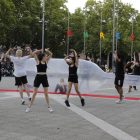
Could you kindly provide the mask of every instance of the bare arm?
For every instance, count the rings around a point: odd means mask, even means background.
[[[42,48],[41,50],[34,51],[33,54],[34,58],[35,58],[37,66],[39,63],[39,59],[38,61],[37,53],[42,52],[43,52]]]
[[[77,68],[78,66],[78,59],[76,51],[72,49],[69,50],[72,51],[73,51],[75,55],[75,64]]]
[[[46,60],[47,64],[50,59],[51,59],[53,54],[49,51],[49,48],[45,49],[45,50],[49,55],[47,58],[47,62]]]
[[[3,52],[0,60],[1,63],[4,57],[4,53]]]
[[[64,57],[65,62],[69,65],[69,62],[67,60],[69,56],[68,56],[65,54],[64,53],[65,59]]]
[[[43,49],[39,50],[37,50],[33,52],[33,55],[38,53],[43,52]]]
[[[59,84],[62,86],[62,87],[64,91],[64,84],[62,83]]]
[[[118,58],[117,51],[114,51],[115,56],[115,60],[118,62],[120,62],[122,61]]]
[[[10,54],[9,56],[10,51],[14,51],[13,52],[15,51],[11,48],[6,52],[5,56],[10,59]]]

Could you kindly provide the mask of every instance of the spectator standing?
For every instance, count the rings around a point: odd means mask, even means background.
[[[139,63],[140,59],[140,53],[139,56],[139,61],[136,61],[135,52],[134,53],[134,65],[135,63],[134,70],[134,75],[136,75],[140,76],[140,65]],[[136,90],[137,90],[136,86],[133,86],[135,91]]]
[[[133,69],[135,65],[135,63],[133,64],[132,62],[128,62],[130,63],[127,63],[125,70],[126,68],[126,74],[131,75],[133,75]],[[132,85],[129,85],[129,90],[126,92],[124,93],[128,93],[132,92],[131,89],[132,89]]]
[[[2,60],[4,56],[4,54],[3,52],[0,60],[0,82],[1,80],[1,75],[2,77],[1,72],[1,67],[2,69],[1,64]]]
[[[109,73],[110,71],[110,70],[107,66],[106,72]]]
[[[116,71],[116,67],[114,66],[112,70],[113,73],[117,72]]]

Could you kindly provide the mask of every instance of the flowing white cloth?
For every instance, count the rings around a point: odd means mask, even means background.
[[[79,66],[77,71],[79,84],[79,89],[82,94],[87,94],[92,93],[95,91],[104,84],[114,84],[115,76],[115,74],[109,73],[107,73],[101,70],[99,66],[94,63],[84,60],[79,60]],[[51,59],[48,64],[47,74],[48,78],[49,86],[49,92],[54,92],[55,90],[56,85],[60,83],[60,79],[63,78],[66,84],[67,82],[68,84],[68,75],[69,69],[68,65],[65,63],[64,59]],[[33,82],[37,73],[36,63],[33,57],[32,59],[28,59],[26,63],[25,68],[27,72],[27,76],[29,88],[32,92],[33,88]],[[135,86],[140,85],[140,76],[132,75],[125,75],[124,85],[130,85]],[[74,85],[70,93],[72,93],[76,94],[74,87]],[[43,91],[43,87],[41,86],[40,85],[39,91]]]

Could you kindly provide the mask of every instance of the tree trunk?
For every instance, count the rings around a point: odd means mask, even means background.
[[[109,69],[109,62],[110,52],[108,52],[107,55],[107,65]]]

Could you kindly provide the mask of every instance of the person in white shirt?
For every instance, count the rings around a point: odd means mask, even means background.
[[[14,71],[15,81],[15,85],[19,87],[19,91],[21,98],[22,106],[25,102],[24,98],[23,100],[23,95],[22,84],[28,96],[29,101],[31,101],[31,99],[28,87],[27,88],[27,83],[28,83],[26,75],[27,75],[25,68],[25,64],[26,60],[27,60],[32,57],[32,51],[30,47],[26,47],[25,49],[29,49],[30,50],[30,54],[31,55],[22,57],[22,50],[18,49],[16,52],[17,57],[11,56],[9,54],[10,51],[15,51],[11,48],[9,49],[5,55],[7,58],[11,59],[11,60],[14,64]]]
[[[109,68],[108,67],[106,63],[105,65],[105,69]]]

